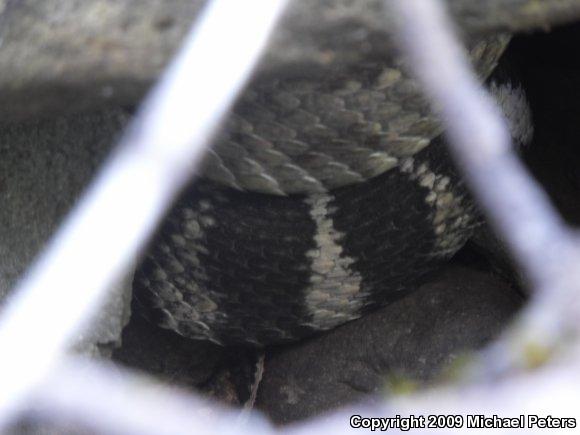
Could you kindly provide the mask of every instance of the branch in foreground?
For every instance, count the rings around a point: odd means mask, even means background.
[[[216,403],[187,394],[175,388],[171,388],[145,376],[139,376],[119,367],[78,358],[71,358],[65,360],[50,374],[33,399],[29,415],[49,421],[70,421],[101,433],[121,433],[147,435],[157,435],[162,433],[181,434],[186,435],[211,433],[217,435],[234,433],[264,435],[274,432],[265,420],[255,415],[241,419],[239,411],[226,408]]]
[[[576,300],[580,290],[580,273],[575,265],[580,264],[580,244],[576,233],[567,226],[552,206],[545,193],[533,179],[512,150],[510,135],[498,109],[488,94],[482,91],[452,31],[453,26],[438,0],[385,0],[386,5],[400,18],[399,34],[413,71],[423,85],[426,93],[436,107],[440,108],[452,151],[484,210],[530,281],[536,294],[515,328],[489,350],[479,366],[479,374],[493,375],[528,366],[526,359],[527,348],[534,347],[548,352],[559,344],[570,332],[577,334],[580,303]]]
[[[529,331],[541,332],[548,343],[561,337],[563,327],[569,326],[573,329],[578,306],[572,303],[578,281],[574,271],[568,267],[578,260],[576,237],[555,214],[541,190],[535,185],[510,150],[507,132],[494,107],[482,94],[447,27],[438,3],[430,0],[392,0],[393,5],[403,18],[403,29],[413,64],[433,99],[441,106],[449,129],[454,151],[464,166],[474,188],[500,230],[504,232],[521,265],[530,275],[539,293],[521,325],[511,336],[517,346],[513,348],[506,339],[492,351],[487,353],[479,367],[484,372],[498,360],[506,368],[519,361],[524,343],[517,334],[530,338]],[[149,433],[150,428],[175,428],[176,433],[206,433],[210,424],[214,433],[271,433],[272,429],[260,423],[247,430],[234,426],[231,414],[215,409],[207,411],[217,419],[191,418],[192,410],[205,406],[196,400],[157,389],[135,389],[136,381],[127,374],[115,379],[93,367],[81,368],[71,367],[54,375],[54,383],[48,383],[38,396],[46,410],[68,412],[76,418],[85,418],[89,424],[96,425],[102,416],[111,416],[103,429],[115,427],[117,431]],[[356,414],[374,416],[442,413],[461,414],[493,414],[499,410],[506,415],[538,412],[572,416],[578,413],[574,405],[580,398],[577,389],[579,367],[577,356],[552,364],[525,375],[517,375],[498,383],[431,390],[405,398],[394,399],[380,407],[357,409]],[[349,432],[349,419],[354,410],[347,410],[316,421],[284,430],[283,433],[310,433],[314,431],[340,433]],[[106,399],[95,403],[90,398],[93,394]],[[563,313],[565,321],[562,325],[554,320]],[[91,379],[92,387],[84,383],[87,378]],[[558,254],[559,264],[554,258]]]
[[[416,395],[397,398],[378,406],[360,406],[347,409],[302,424],[276,430],[261,417],[255,414],[248,420],[241,420],[238,412],[197,398],[117,367],[70,358],[50,375],[32,402],[32,416],[48,420],[71,421],[101,433],[122,433],[143,435],[165,433],[194,435],[207,433],[210,427],[213,434],[268,435],[276,433],[291,435],[317,433],[342,434],[351,433],[350,422],[352,414],[367,417],[388,417],[416,415],[462,415],[466,426],[467,415],[494,415],[516,417],[522,414],[536,414],[578,418],[577,404],[580,399],[580,392],[576,387],[580,381],[580,366],[575,360],[544,368],[526,376],[517,376],[493,386],[474,385],[461,388],[438,388]],[[412,433],[431,433],[432,429],[425,428]]]
[[[286,1],[280,0],[241,2],[226,0],[213,0],[185,42],[183,49],[146,102],[113,156],[18,287],[2,314],[0,321],[0,414],[0,429],[21,404],[26,395],[48,372],[65,350],[69,342],[91,318],[110,284],[119,277],[151,233],[175,194],[189,179],[215,129],[249,76]]]

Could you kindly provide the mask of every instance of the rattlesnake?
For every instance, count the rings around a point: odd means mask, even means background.
[[[199,178],[182,194],[153,241],[135,277],[136,300],[150,319],[183,335],[224,344],[248,343],[259,346],[293,340],[342,324],[392,300],[412,288],[463,245],[479,221],[475,207],[447,154],[437,116],[429,109],[415,81],[407,75],[403,59],[393,50],[392,56],[359,63],[354,67],[333,67],[323,73],[295,72],[286,77],[257,78],[241,97],[207,157]],[[527,143],[531,138],[531,125],[524,93],[504,71],[493,74],[487,84],[504,110],[516,143]],[[510,37],[495,35],[468,42],[470,56],[481,78],[489,77]]]

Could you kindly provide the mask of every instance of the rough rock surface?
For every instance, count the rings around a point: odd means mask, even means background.
[[[123,331],[121,347],[115,350],[112,357],[114,361],[130,368],[146,372],[170,384],[195,390],[222,402],[234,406],[242,405],[248,400],[255,377],[254,373],[257,361],[261,353],[254,348],[231,347],[222,347],[207,341],[193,340],[179,335],[173,331],[164,329],[150,323],[140,316],[136,308],[130,321]]]
[[[225,348],[206,341],[198,341],[185,338],[178,335],[172,331],[160,328],[148,322],[135,312],[122,334],[122,346],[113,352],[113,360],[127,366],[147,372],[167,382],[185,387],[198,388],[209,380],[215,372],[217,367],[223,365],[227,352]]]
[[[4,300],[10,290],[57,227],[63,217],[76,200],[82,189],[89,181],[111,145],[127,116],[122,110],[112,111],[9,126],[0,129],[0,196],[0,301]],[[131,293],[129,275],[110,295],[98,319],[93,321],[91,330],[77,338],[76,349],[89,354],[108,353],[110,347],[118,340],[121,329],[128,319],[128,304]]]
[[[313,416],[325,411],[363,399],[396,385],[403,379],[423,384],[430,383],[455,360],[467,351],[480,348],[499,333],[522,303],[521,298],[504,282],[490,275],[458,266],[450,266],[415,292],[400,300],[363,318],[340,327],[327,334],[297,345],[282,348],[274,352],[266,359],[263,379],[258,393],[257,406],[278,423],[287,423]]]
[[[0,39],[2,43],[0,54],[0,120],[4,121],[98,106],[134,103],[157,76],[169,59],[205,1],[201,0],[69,0],[65,2],[58,0],[0,0]],[[356,64],[367,57],[392,55],[392,44],[384,38],[392,32],[392,26],[385,25],[382,0],[328,0],[318,1],[296,0],[292,1],[260,69],[264,75],[312,72]],[[572,21],[580,15],[580,0],[487,0],[479,1],[447,0],[452,12],[466,35],[547,28],[558,23]]]

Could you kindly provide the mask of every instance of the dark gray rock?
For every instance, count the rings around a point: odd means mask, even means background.
[[[4,300],[10,290],[46,242],[89,181],[106,154],[127,117],[123,111],[115,110],[106,112],[10,126],[0,129],[0,216],[0,301]],[[128,320],[131,272],[110,294],[105,305],[87,332],[77,338],[75,349],[92,355],[106,353],[118,341],[121,329]]]
[[[521,304],[521,299],[510,287],[500,280],[484,273],[457,266],[450,266],[416,291],[384,308],[309,341],[273,352],[266,360],[263,378],[258,395],[257,406],[278,423],[286,423],[316,415],[321,412],[363,399],[395,385],[402,379],[422,384],[430,383],[459,356],[471,350],[481,348],[503,328]]]
[[[172,331],[160,328],[148,322],[136,313],[122,333],[122,346],[113,352],[113,360],[123,365],[149,373],[167,382],[185,387],[199,388],[208,381],[223,364],[227,356],[227,352],[225,348],[206,341],[198,341],[185,338]]]
[[[219,346],[208,341],[193,340],[179,335],[173,331],[161,328],[150,323],[140,316],[136,307],[129,323],[123,331],[122,338],[122,345],[113,352],[113,361],[127,367],[145,372],[170,384],[199,392],[232,406],[244,405],[249,399],[256,377],[255,371],[262,351],[251,348],[230,348]]]

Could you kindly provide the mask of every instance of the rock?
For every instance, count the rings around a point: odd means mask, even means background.
[[[173,331],[161,328],[146,321],[138,312],[138,307],[134,307],[134,314],[122,334],[122,345],[113,352],[113,361],[130,368],[146,372],[170,384],[197,391],[229,405],[235,406],[244,405],[250,398],[252,388],[255,383],[255,371],[261,352],[251,348],[226,348],[207,341],[193,340],[179,335]]]
[[[307,418],[352,402],[367,399],[387,388],[397,386],[401,380],[423,385],[433,382],[439,374],[462,354],[482,347],[502,329],[521,305],[522,300],[506,283],[488,274],[458,266],[449,266],[415,292],[365,317],[303,343],[273,351],[266,359],[263,379],[258,393],[257,408],[263,410],[275,423],[287,423]]]
[[[122,346],[113,352],[113,360],[126,366],[147,372],[167,382],[185,387],[196,388],[207,382],[217,369],[222,366],[226,356],[226,349],[210,342],[193,340],[182,337],[172,331],[160,328],[148,322],[136,312],[124,330],[122,336]]]
[[[73,350],[88,356],[97,357],[110,357],[114,349],[121,345],[121,333],[129,321],[131,313],[131,304],[133,280],[133,268],[119,282],[110,289],[102,308],[98,312],[90,322],[91,326],[81,333],[77,338],[73,346]]]
[[[175,0],[164,2],[153,0],[69,0],[65,3],[58,0],[22,0],[18,1],[0,0],[0,101],[0,120],[12,120],[119,104],[135,104],[158,75],[168,61],[204,4],[204,0]],[[373,56],[393,56],[391,38],[392,26],[386,24],[382,0],[337,0],[314,2],[302,0],[292,2],[274,37],[259,70],[265,75],[324,73],[330,68],[354,66]],[[563,22],[570,22],[580,16],[580,0],[492,0],[480,1],[448,0],[450,8],[465,36],[545,28]]]
[[[10,290],[55,230],[60,222],[94,174],[127,118],[126,112],[119,110],[9,126],[0,129],[0,188],[2,204],[0,211],[0,301],[5,299]],[[110,348],[118,341],[121,330],[128,319],[128,303],[131,293],[132,271],[110,293],[104,308],[92,323],[89,331],[79,336],[75,346],[77,350],[93,355],[110,353]],[[42,324],[34,326],[42,329]]]
[[[502,277],[505,281],[525,294],[529,294],[529,285],[524,275],[518,267],[507,247],[503,238],[496,233],[488,222],[486,222],[475,230],[471,240],[468,242],[468,246],[474,250],[478,256],[487,260],[488,267],[492,269],[494,274]]]

